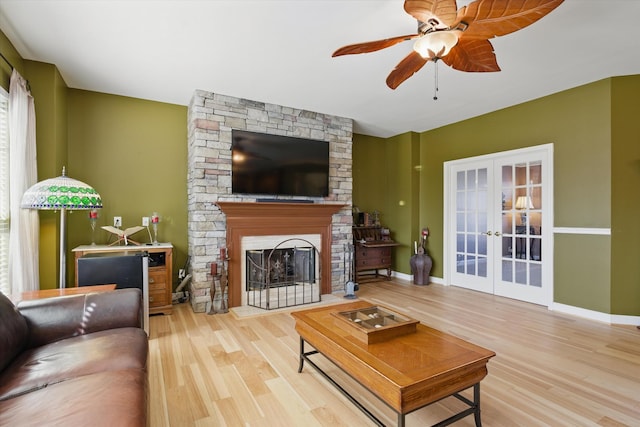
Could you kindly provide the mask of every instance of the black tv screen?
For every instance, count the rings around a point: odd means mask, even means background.
[[[232,130],[232,193],[277,196],[291,196],[324,197],[328,196],[329,178],[329,142],[323,141],[275,135],[239,130]]]

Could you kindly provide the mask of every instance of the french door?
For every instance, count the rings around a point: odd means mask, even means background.
[[[552,144],[445,163],[445,283],[484,292],[548,306],[552,301],[552,202]]]

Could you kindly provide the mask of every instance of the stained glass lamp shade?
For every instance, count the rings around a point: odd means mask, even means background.
[[[85,210],[102,208],[102,200],[97,191],[86,183],[67,177],[63,167],[62,176],[44,180],[34,185],[24,193],[21,204],[22,208],[42,210],[60,210],[60,259],[59,284],[60,288],[66,287],[66,210]]]

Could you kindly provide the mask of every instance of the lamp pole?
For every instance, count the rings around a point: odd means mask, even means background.
[[[63,207],[60,210],[60,242],[59,251],[60,255],[59,288],[61,289],[66,288],[66,221],[67,209]]]

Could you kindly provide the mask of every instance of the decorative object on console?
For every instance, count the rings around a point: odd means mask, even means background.
[[[378,227],[381,225],[380,218],[381,215],[379,211],[375,210],[374,210],[371,215],[373,219],[373,224],[371,224]]]
[[[91,245],[95,245],[95,230],[98,217],[98,211],[97,209],[93,209],[89,211],[89,218],[91,230],[92,230],[91,235]]]
[[[114,245],[123,242],[125,246],[131,243],[137,245],[142,244],[129,238],[132,235],[144,229],[144,226],[138,226],[130,227],[124,230],[111,226],[102,226],[101,228],[105,230],[118,236],[118,239],[109,245]]]
[[[412,52],[401,61],[385,80],[389,88],[394,89],[418,71],[429,61],[436,63],[440,59],[454,69],[466,72],[493,72],[500,71],[493,47],[488,39],[506,35],[531,25],[548,14],[561,4],[564,0],[541,0],[529,2],[513,2],[506,0],[477,0],[457,10],[456,0],[404,0],[404,10],[418,21],[417,33],[393,37],[386,39],[344,46],[333,53],[333,57],[344,55],[367,53],[387,48],[408,40],[416,39]],[[436,92],[437,90],[437,68],[436,70]]]
[[[380,231],[381,237],[382,240],[386,241],[391,240],[390,235],[390,231],[388,228],[382,227]]]
[[[94,188],[85,183],[66,176],[66,168],[63,167],[61,176],[44,180],[34,185],[25,192],[22,198],[21,208],[60,211],[60,240],[59,288],[66,288],[66,218],[67,210],[95,210],[103,207],[100,195]]]
[[[157,212],[154,212],[151,217],[151,221],[154,233],[153,242],[154,246],[158,244],[157,236],[158,234],[158,230],[159,216]]]

